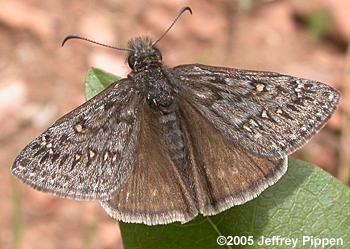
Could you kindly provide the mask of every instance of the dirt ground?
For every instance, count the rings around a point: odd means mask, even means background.
[[[305,146],[293,156],[310,162],[324,169],[345,182],[349,179],[350,134],[349,130],[350,54],[347,50],[350,33],[350,2],[340,0],[278,1],[250,0],[224,1],[205,0],[197,1],[166,1],[154,0],[146,1],[98,0],[81,1],[0,0],[0,187],[0,248],[46,249],[83,248],[122,248],[117,222],[108,217],[98,203],[66,200],[41,193],[23,185],[10,174],[10,167],[20,150],[58,118],[84,102],[83,83],[86,72],[92,65],[125,77],[129,70],[125,62],[125,54],[83,42],[72,41],[62,48],[60,44],[66,35],[76,33],[109,44],[124,47],[132,36],[147,35],[155,39],[167,28],[181,7],[188,5],[193,8],[193,15],[185,14],[159,44],[165,63],[169,66],[195,62],[241,68],[274,71],[324,82],[340,90],[343,94],[340,106],[325,128],[320,132]]]

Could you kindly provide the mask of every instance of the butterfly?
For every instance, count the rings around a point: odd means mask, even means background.
[[[319,130],[323,127],[336,108],[340,95],[338,91],[323,83],[272,72],[255,71],[195,64],[182,65],[170,68],[163,65],[161,51],[155,46],[171,28],[182,13],[192,10],[185,6],[170,26],[156,42],[147,37],[139,37],[130,40],[127,49],[115,48],[128,51],[128,61],[131,71],[127,77],[111,84],[107,89],[58,120],[43,133],[23,149],[17,157],[12,168],[13,174],[26,184],[38,190],[59,196],[77,200],[99,201],[109,215],[120,221],[153,225],[176,222],[187,223],[199,214],[214,215],[236,205],[242,204],[257,197],[261,192],[278,181],[288,169],[287,156],[302,146]],[[98,43],[72,34],[63,41],[75,38]]]

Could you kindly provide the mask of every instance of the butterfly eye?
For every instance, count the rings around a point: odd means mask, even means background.
[[[128,64],[131,69],[134,69],[135,60],[135,56],[131,55],[128,57]]]

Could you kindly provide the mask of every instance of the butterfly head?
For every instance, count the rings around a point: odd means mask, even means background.
[[[128,48],[130,51],[128,57],[128,63],[131,69],[135,71],[140,71],[138,70],[146,69],[151,66],[161,66],[162,62],[162,57],[160,52],[159,49],[154,46],[150,38],[146,37],[136,37],[138,38],[131,39],[128,44]]]

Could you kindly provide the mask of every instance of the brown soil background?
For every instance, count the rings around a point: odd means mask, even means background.
[[[241,68],[274,71],[325,82],[341,91],[343,95],[339,108],[326,127],[305,146],[293,156],[314,163],[345,182],[349,179],[349,161],[350,135],[349,129],[350,61],[347,46],[350,35],[350,2],[343,0],[256,1],[252,0],[228,1],[223,0],[179,1],[162,1],[158,0],[144,1],[98,0],[80,1],[0,0],[0,203],[0,248],[48,249],[81,248],[121,248],[121,240],[117,223],[106,215],[98,203],[71,201],[50,196],[26,187],[11,176],[10,167],[20,150],[58,118],[84,102],[83,83],[86,71],[92,66],[101,68],[124,77],[129,70],[125,62],[125,54],[83,42],[71,41],[62,49],[59,45],[66,35],[76,33],[107,43],[124,47],[132,36],[147,35],[155,39],[166,29],[181,7],[189,4],[194,12],[192,16],[185,14],[159,44],[165,63],[169,66],[195,62]],[[317,40],[313,34],[318,27],[310,25],[311,20],[322,21],[325,16],[323,35]]]

